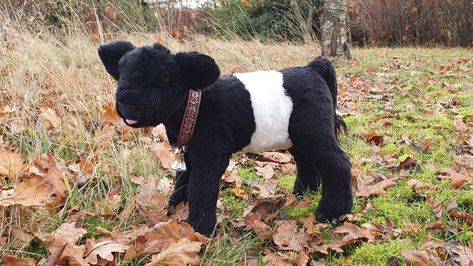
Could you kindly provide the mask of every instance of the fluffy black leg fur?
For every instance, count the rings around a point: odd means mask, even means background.
[[[296,149],[292,148],[290,152],[293,156],[296,162],[297,170],[297,176],[296,180],[294,184],[293,193],[297,196],[301,196],[307,191],[317,191],[320,185],[320,178],[319,178],[316,170],[310,162]]]
[[[214,231],[216,223],[216,206],[219,190],[219,181],[228,165],[232,153],[233,139],[225,128],[216,128],[202,134],[209,136],[214,136],[214,138],[199,138],[201,141],[192,144],[190,158],[192,166],[187,192],[187,198],[189,202],[189,214],[187,222],[197,231],[207,236],[211,235]]]
[[[187,189],[190,175],[191,171],[191,164],[189,158],[189,154],[187,151],[184,155],[184,158],[186,165],[187,170],[183,172],[177,172],[175,178],[175,184],[174,189],[170,197],[168,206],[173,207],[177,205],[181,202],[186,202],[187,200]]]
[[[329,91],[318,91],[307,92],[300,97],[295,99],[294,105],[298,106],[297,110],[293,110],[289,131],[295,149],[299,151],[312,165],[320,174],[322,185],[322,198],[319,204],[316,217],[320,222],[330,221],[350,212],[351,212],[353,201],[351,185],[351,165],[346,155],[339,146],[335,132],[334,122],[329,122],[335,120],[335,111],[330,104],[313,104],[314,102],[331,101],[331,96]]]

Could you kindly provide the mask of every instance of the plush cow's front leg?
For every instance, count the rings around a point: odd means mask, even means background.
[[[170,197],[168,205],[169,207],[173,207],[177,205],[181,202],[183,202],[187,201],[187,189],[190,175],[191,171],[191,164],[189,158],[189,153],[185,151],[184,155],[184,159],[186,166],[187,170],[185,171],[180,172],[176,172],[174,189]]]
[[[197,138],[195,144],[191,146],[191,155],[190,159],[192,166],[187,192],[187,197],[189,204],[189,215],[187,221],[195,230],[207,236],[211,235],[214,231],[216,223],[216,206],[219,190],[219,181],[228,165],[231,156],[232,142],[232,137],[223,130],[214,130],[205,135],[213,137],[207,140],[201,138]]]

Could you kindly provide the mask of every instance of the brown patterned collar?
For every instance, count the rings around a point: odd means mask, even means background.
[[[177,144],[177,148],[181,148],[187,145],[190,141],[192,137],[194,130],[198,114],[201,101],[201,97],[202,93],[201,90],[189,90],[188,99],[183,118],[181,124]]]

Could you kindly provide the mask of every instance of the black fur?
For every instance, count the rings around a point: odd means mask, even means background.
[[[214,231],[216,220],[216,205],[219,189],[219,180],[227,166],[231,155],[249,144],[256,125],[249,93],[238,79],[232,76],[219,78],[220,73],[217,65],[212,58],[195,52],[173,55],[165,47],[158,45],[140,47],[130,50],[130,43],[119,42],[103,46],[99,49],[100,56],[108,72],[119,80],[116,96],[118,114],[125,120],[130,119],[139,121],[129,126],[135,127],[152,126],[164,123],[170,142],[175,145],[184,111],[188,89],[203,89],[202,100],[193,137],[187,147],[185,158],[188,169],[185,173],[178,173],[174,191],[168,204],[174,206],[183,201],[188,201],[190,208],[188,222],[199,232],[209,235]],[[351,168],[348,158],[339,146],[335,135],[344,121],[335,114],[337,88],[335,72],[329,59],[317,58],[305,67],[295,67],[282,70],[285,90],[294,103],[290,119],[288,132],[294,146],[289,150],[293,155],[297,164],[298,173],[293,193],[300,195],[307,190],[317,190],[321,183],[324,192],[317,211],[317,220],[322,221],[329,221],[350,212],[352,207]]]

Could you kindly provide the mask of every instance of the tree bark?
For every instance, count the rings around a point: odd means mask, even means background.
[[[352,58],[349,46],[349,37],[348,18],[346,10],[346,0],[326,0],[323,6],[323,13],[321,17],[321,31],[322,51],[322,55],[329,56],[339,57],[351,60]]]

